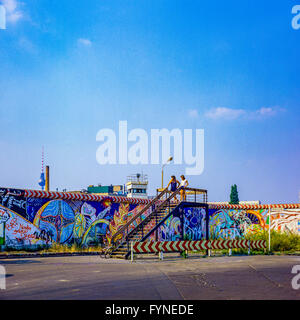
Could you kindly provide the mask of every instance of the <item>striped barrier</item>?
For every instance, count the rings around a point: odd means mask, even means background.
[[[246,205],[239,205],[221,204],[209,204],[209,209],[224,209],[243,210],[253,210],[272,209],[295,209],[300,208],[300,203],[295,203],[291,204],[273,204],[267,205],[269,204],[251,205],[252,204]]]
[[[145,199],[131,198],[119,196],[108,196],[92,194],[87,194],[75,192],[59,192],[31,190],[24,190],[24,197],[40,198],[44,198],[52,200],[70,200],[91,201],[100,202],[107,199],[113,202],[118,203],[127,202],[133,204],[147,204],[151,202],[151,200]]]
[[[262,240],[255,241],[243,240],[202,240],[198,241],[162,241],[153,242],[155,241],[136,242],[132,244],[132,249],[134,253],[146,253],[169,252],[173,252],[190,251],[194,250],[198,251],[211,249],[210,250],[236,249],[266,249],[266,241]]]
[[[201,241],[167,241],[159,242],[161,241],[155,242],[151,241],[141,242],[135,242],[133,245],[133,251],[136,253],[149,253],[162,252],[160,251],[167,252],[173,252],[189,250],[204,250],[209,249],[209,241],[203,240]]]
[[[266,249],[267,244],[265,240],[259,240],[257,241],[251,241],[250,244],[251,249]]]
[[[54,200],[59,200],[57,199],[66,200],[70,200],[93,201],[100,202],[106,199],[109,199],[114,202],[118,203],[125,202],[135,204],[148,204],[152,200],[148,199],[130,198],[121,196],[107,196],[94,194],[90,194],[75,192],[55,192],[51,191],[31,190],[18,190],[23,197],[44,198]],[[209,209],[221,209],[250,210],[273,209],[300,209],[300,203],[294,203],[290,204],[274,204],[246,205],[240,205],[218,204],[209,204]]]

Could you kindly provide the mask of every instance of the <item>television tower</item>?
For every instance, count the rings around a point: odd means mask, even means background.
[[[45,185],[46,181],[45,180],[44,165],[44,146],[42,149],[42,165],[40,179],[38,183],[42,190],[43,192]]]

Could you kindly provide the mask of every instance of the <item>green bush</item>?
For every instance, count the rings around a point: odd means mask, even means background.
[[[296,251],[300,251],[300,235],[290,232],[280,232],[272,230],[271,233],[271,252],[281,252]],[[267,242],[267,249],[269,246],[269,233],[268,231],[264,231],[263,233],[251,235],[247,236],[246,239],[249,240],[255,241],[256,240],[266,240]]]
[[[12,254],[13,253],[17,253],[21,254],[38,252],[43,254],[44,253],[78,253],[83,252],[81,253],[92,252],[99,252],[103,249],[99,246],[90,246],[84,247],[76,243],[72,244],[62,244],[54,243],[50,245],[38,245],[18,246],[20,247],[14,246],[1,246],[1,252],[4,254],[8,253]]]

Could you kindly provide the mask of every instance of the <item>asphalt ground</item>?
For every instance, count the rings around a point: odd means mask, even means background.
[[[193,256],[186,260],[176,255],[167,256],[161,262],[156,255],[144,259],[140,258],[133,262],[123,260],[105,259],[98,256],[57,257],[12,259],[0,259],[0,265],[6,268],[6,290],[0,290],[0,300],[87,300],[180,300],[271,300],[300,300],[300,291],[292,288],[292,280],[295,275],[291,273],[293,266],[300,265],[300,256],[263,256],[201,257]]]

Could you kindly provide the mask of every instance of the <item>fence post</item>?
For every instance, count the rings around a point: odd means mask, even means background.
[[[248,241],[248,255],[252,254],[251,253],[251,243],[249,239]]]
[[[208,242],[209,248],[211,245],[211,240],[209,238],[209,213],[208,206],[206,203],[205,208],[205,224],[206,222],[205,231],[205,237]],[[208,255],[209,254],[208,250],[206,250],[206,254]]]
[[[163,260],[163,251],[160,251],[159,254],[159,260]]]
[[[131,261],[132,263],[134,259],[133,252],[133,243],[131,240]]]
[[[155,217],[155,224],[157,227],[158,221],[157,212],[156,210]],[[158,228],[156,228],[155,234],[155,238],[157,242],[158,240]]]
[[[230,247],[229,252],[229,256],[232,256],[232,249]]]
[[[129,250],[129,244],[128,231],[128,227],[127,225],[126,232],[126,238],[127,246],[127,250]]]

